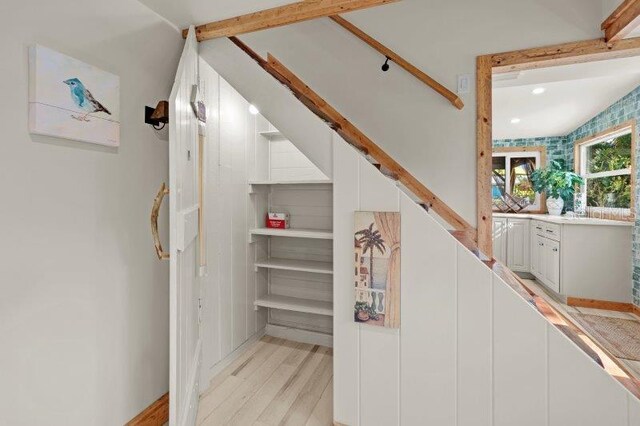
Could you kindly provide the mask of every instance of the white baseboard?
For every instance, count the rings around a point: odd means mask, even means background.
[[[333,347],[333,336],[328,334],[321,333],[299,329],[269,324],[267,324],[265,331],[266,335],[298,342],[324,346],[329,347]]]
[[[210,368],[206,377],[206,387],[201,387],[200,392],[205,392],[209,388],[209,384],[212,379],[220,373],[241,355],[246,351],[248,347],[255,343],[265,335],[265,329],[261,329],[241,345],[223,359]]]

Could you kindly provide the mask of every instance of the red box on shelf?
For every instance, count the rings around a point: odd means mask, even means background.
[[[290,217],[288,213],[271,213],[271,212],[267,214],[266,223],[266,228],[283,229],[289,229],[289,221]]]

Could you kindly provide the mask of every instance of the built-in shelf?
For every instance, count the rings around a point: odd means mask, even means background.
[[[250,181],[249,184],[252,185],[302,185],[325,184],[332,184],[332,180],[294,180],[290,181]]]
[[[270,269],[274,269],[307,272],[323,274],[333,274],[333,267],[331,262],[327,262],[307,260],[298,260],[288,259],[270,258],[272,259],[259,260],[255,262],[255,267],[261,267]]]
[[[333,233],[329,231],[323,231],[307,229],[283,229],[261,228],[251,229],[250,234],[253,235],[277,236],[282,237],[303,238],[316,239],[322,239],[329,240],[333,239]]]
[[[303,299],[278,295],[271,294],[260,297],[255,301],[255,305],[261,307],[314,314],[333,316],[333,307],[331,302],[327,302],[307,299]]]
[[[266,138],[266,139],[271,140],[282,140],[287,138],[281,133],[282,132],[275,130],[271,130],[273,131],[266,131],[260,132],[258,133]]]

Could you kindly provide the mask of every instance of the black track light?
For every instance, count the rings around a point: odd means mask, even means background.
[[[389,62],[390,58],[388,57],[386,57],[386,61],[385,62],[382,66],[381,68],[383,72],[387,72],[390,68]]]

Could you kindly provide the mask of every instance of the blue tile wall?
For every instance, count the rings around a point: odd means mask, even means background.
[[[569,168],[573,168],[574,154],[574,142],[599,133],[632,119],[640,122],[640,86],[588,121],[566,136],[549,137],[525,139],[516,139],[494,140],[493,147],[500,147],[546,146],[547,150],[547,159],[563,159]],[[640,218],[637,213],[633,233],[632,251],[633,255],[633,281],[632,285],[633,301],[635,305],[640,306]],[[636,170],[636,212],[640,212],[640,142],[636,147],[636,162],[639,166]],[[640,126],[636,126],[639,131]]]
[[[640,120],[640,87],[638,87],[568,135],[567,134],[566,153],[566,157],[568,164],[573,164],[574,158],[574,143],[577,141],[604,131],[632,119]],[[632,250],[633,256],[633,301],[635,305],[640,306],[640,219],[636,213],[636,221],[633,230]],[[636,202],[635,211],[639,213],[640,189],[640,178],[639,169],[637,166],[636,171],[636,186],[635,190]],[[640,164],[640,143],[636,148],[636,164]]]
[[[546,148],[547,158],[547,162],[554,160],[564,160],[566,155],[566,146],[567,142],[566,137],[562,136],[557,137],[545,137],[522,139],[511,139],[493,140],[493,148],[504,147],[524,147],[543,146]]]

